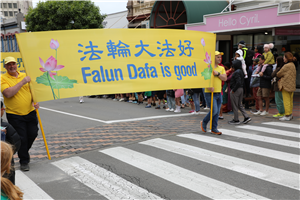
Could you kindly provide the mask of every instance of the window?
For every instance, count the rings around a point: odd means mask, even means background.
[[[6,11],[4,11],[4,16],[8,17],[6,16],[8,16],[8,12]]]
[[[13,7],[16,8],[17,8],[17,3],[13,3]]]
[[[9,11],[9,16],[13,16],[13,12],[11,11]]]
[[[1,4],[1,9],[2,7],[2,2]]]
[[[8,7],[11,8],[12,8],[12,3],[8,3]]]
[[[7,3],[3,3],[3,7],[6,8],[7,8]]]

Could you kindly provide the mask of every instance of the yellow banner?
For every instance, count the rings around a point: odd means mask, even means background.
[[[4,61],[5,57],[6,57],[10,56],[15,58],[17,62],[18,70],[24,73],[25,73],[24,62],[23,64],[22,58],[20,52],[1,52],[1,62],[0,60],[1,66],[1,74],[5,74],[6,72]]]
[[[211,74],[214,63],[214,57],[216,34],[196,31],[178,30],[148,29],[91,29],[87,30],[53,31],[17,34],[17,39],[27,74],[32,79],[31,85],[34,101],[38,102],[56,99],[97,94],[129,93],[134,92],[189,88],[205,88],[211,86]]]

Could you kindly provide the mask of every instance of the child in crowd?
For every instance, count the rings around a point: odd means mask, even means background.
[[[147,102],[148,102],[147,106],[144,108],[151,108],[152,94],[152,92],[150,91],[146,92],[145,92],[144,96],[145,94],[145,98],[147,98]]]
[[[11,162],[13,155],[13,150],[11,146],[8,143],[1,141],[1,176],[2,174],[1,181],[1,199],[5,200],[6,199],[15,200],[19,200],[23,199],[23,192],[8,179],[4,176],[5,173],[9,174],[11,169]]]
[[[243,57],[243,51],[239,49],[235,52],[236,57],[235,55],[235,59],[240,60],[242,63],[242,69],[245,76],[244,78],[248,78],[248,75],[247,74],[245,61]]]
[[[194,93],[193,93],[192,89],[189,89],[188,92],[188,100],[191,106],[191,111],[189,111],[189,113],[193,114],[197,113],[195,111],[195,107],[194,102],[192,97]]]
[[[262,65],[262,67],[260,66],[259,65],[255,76],[259,77],[259,72],[264,72],[266,68],[269,64],[274,65],[275,63],[274,56],[271,51],[272,48],[273,50],[274,44],[272,43],[268,44],[265,44],[264,47],[264,52],[263,54],[265,58],[265,62]]]
[[[157,107],[154,108],[156,109],[162,109],[160,107],[161,101],[164,105],[164,97],[165,91],[164,90],[162,91],[156,91],[156,94],[158,98],[158,103]]]
[[[259,46],[255,47],[254,51],[255,53],[253,59],[259,58],[260,55],[261,57],[262,50],[262,46]]]
[[[174,89],[175,93],[175,98],[176,110],[173,112],[178,113],[182,112],[181,111],[181,106],[180,101],[181,97],[184,93],[184,90],[182,89]]]

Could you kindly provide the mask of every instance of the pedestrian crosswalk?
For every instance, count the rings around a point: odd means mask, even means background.
[[[52,162],[48,173],[45,166],[40,166],[42,178],[35,175],[34,168],[29,172],[24,173],[17,170],[16,175],[16,183],[24,192],[24,199],[58,199],[58,187],[53,186],[59,181],[65,181],[61,190],[74,192],[72,197],[66,192],[61,193],[59,199],[74,199],[74,196],[81,199],[205,199],[299,199],[300,192],[299,179],[300,175],[299,170],[300,165],[299,160],[299,124],[277,123],[263,123],[259,126],[245,125],[222,129],[223,134],[220,136],[202,132],[181,134],[151,139],[134,144],[109,148]],[[58,176],[55,180],[52,176]]]

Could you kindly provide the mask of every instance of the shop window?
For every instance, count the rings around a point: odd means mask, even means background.
[[[4,16],[7,17],[8,16],[8,12],[6,11],[4,11]]]
[[[8,8],[12,8],[12,3],[8,3]]]
[[[13,16],[13,12],[11,11],[9,11],[9,16]]]
[[[274,36],[272,36],[272,34],[268,32],[264,32],[266,33],[256,34],[254,36],[254,46],[258,46],[261,45],[263,46],[265,44],[274,43]]]
[[[13,3],[13,7],[16,8],[17,8],[17,3]]]
[[[3,3],[3,8],[7,8],[7,3]]]

